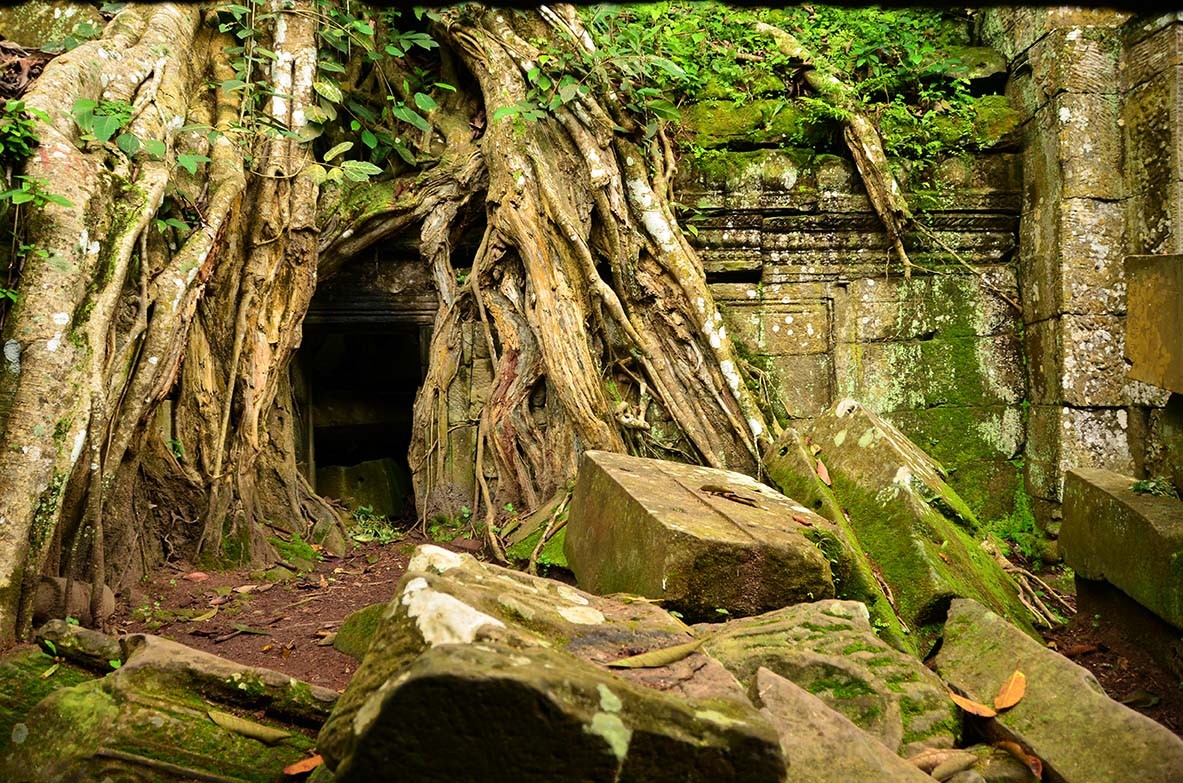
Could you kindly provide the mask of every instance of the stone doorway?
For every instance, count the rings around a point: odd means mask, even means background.
[[[303,343],[294,362],[293,383],[299,414],[299,456],[301,469],[319,494],[341,501],[352,510],[364,509],[392,520],[414,519],[415,507],[407,456],[412,430],[412,406],[423,377],[436,304],[434,293],[428,286],[405,287],[404,275],[414,275],[412,265],[387,262],[379,279],[358,279],[358,275],[344,273],[315,295],[304,325]]]

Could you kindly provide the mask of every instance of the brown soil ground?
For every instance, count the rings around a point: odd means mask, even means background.
[[[359,662],[333,648],[330,637],[349,613],[374,603],[389,601],[416,545],[427,542],[418,532],[410,532],[400,541],[388,544],[371,543],[358,545],[341,558],[324,554],[314,570],[280,583],[251,578],[252,570],[214,571],[198,582],[193,568],[181,562],[157,571],[133,594],[131,604],[120,607],[114,619],[114,633],[151,632],[241,663],[273,669],[315,684],[343,691]],[[467,547],[444,543],[439,545],[464,552]],[[216,607],[218,613],[206,620],[199,619]]]
[[[389,601],[415,547],[427,539],[412,531],[401,541],[385,545],[372,543],[357,546],[341,558],[324,555],[313,571],[260,591],[257,586],[266,583],[251,578],[249,570],[213,572],[200,582],[185,578],[194,571],[182,563],[157,571],[116,615],[114,633],[151,632],[242,663],[274,669],[309,682],[343,691],[359,662],[326,644],[348,613],[368,605]],[[1044,635],[1050,645],[1093,673],[1107,693],[1177,733],[1183,734],[1183,681],[1177,671],[1183,671],[1183,642],[1180,635],[1111,587],[1077,581],[1079,611],[1067,624]],[[440,545],[459,551],[473,551],[478,542],[466,540]],[[233,591],[254,584],[248,593]],[[201,620],[216,606],[217,614]]]

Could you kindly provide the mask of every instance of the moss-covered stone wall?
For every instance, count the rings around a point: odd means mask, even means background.
[[[1179,230],[1180,188],[1178,81],[1183,55],[1183,26],[1177,14],[1137,16],[1112,10],[1059,7],[991,9],[982,16],[982,36],[1009,59],[1008,97],[1023,116],[1023,196],[1018,263],[1030,397],[1025,479],[1039,522],[1056,532],[1065,470],[1072,467],[1095,467],[1141,476],[1156,448],[1166,391],[1128,379],[1124,348],[1126,307],[1123,262],[1129,254],[1179,252],[1183,238]]]
[[[711,148],[684,156],[678,186],[679,201],[691,206],[682,218],[697,230],[696,240],[729,330],[742,354],[771,373],[782,398],[787,419],[808,419],[842,397],[853,397],[886,416],[951,470],[953,484],[985,519],[1010,513],[1016,488],[1015,461],[1023,452],[1025,383],[1019,313],[1005,300],[1018,298],[1012,259],[1016,250],[1021,179],[1018,153],[1002,150],[948,161],[939,168],[936,192],[913,193],[915,202],[936,205],[920,218],[973,269],[968,269],[917,235],[908,239],[917,270],[906,281],[848,159],[778,146],[778,140],[745,132],[734,115],[729,123],[712,123],[707,137]],[[698,107],[690,116],[700,123],[706,110]],[[729,145],[719,139],[724,127],[732,134]],[[766,132],[776,125],[760,119]]]

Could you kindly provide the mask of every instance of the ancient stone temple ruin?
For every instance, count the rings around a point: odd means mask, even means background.
[[[960,74],[972,139],[931,165],[893,159],[889,170],[910,203],[905,264],[839,104],[825,137],[798,72],[822,67],[780,49],[790,75],[738,98],[712,82],[649,128],[606,125],[614,142],[669,132],[669,147],[644,147],[662,187],[633,179],[616,202],[669,199],[698,274],[698,316],[638,284],[659,313],[713,385],[730,452],[683,424],[634,337],[596,308],[623,307],[628,275],[684,284],[646,267],[660,240],[621,263],[619,234],[579,233],[558,195],[531,201],[526,174],[487,163],[530,162],[512,143],[544,127],[578,131],[552,148],[568,153],[593,125],[578,82],[546,113],[526,99],[491,109],[505,85],[473,64],[506,56],[505,84],[540,85],[544,48],[523,64],[512,57],[542,44],[505,24],[506,8],[374,12],[327,0],[172,9],[158,17],[83,3],[34,1],[23,6],[29,36],[110,24],[113,36],[159,24],[234,35],[258,61],[319,74],[306,91],[321,136],[277,133],[266,142],[310,155],[296,174],[241,157],[238,169],[280,183],[293,213],[301,186],[313,196],[277,235],[235,225],[237,250],[266,256],[272,243],[287,243],[269,275],[308,274],[287,300],[254,266],[221,273],[216,242],[175,281],[205,352],[184,343],[145,362],[173,365],[172,386],[147,388],[133,435],[76,448],[94,475],[56,475],[51,495],[69,526],[32,529],[35,630],[0,638],[0,782],[117,781],[516,783],[1039,783],[1177,783],[1183,779],[1183,146],[1183,14],[1068,6],[993,7],[959,17],[965,45],[940,63],[918,58],[911,67]],[[584,376],[606,401],[607,447],[563,419],[600,409],[560,399],[558,370],[515,344],[555,276],[538,276],[496,199],[533,204],[545,219],[521,232],[558,256],[536,227],[561,228],[600,287],[543,303],[557,311],[578,300],[571,332],[591,335]],[[336,81],[363,40],[404,21],[397,58],[419,45],[428,67],[381,92],[438,157],[391,145],[389,169],[342,154],[380,143]],[[114,306],[109,339],[150,330],[148,251],[209,228],[194,206],[206,196],[195,167],[166,198],[195,228],[161,211],[140,250],[144,291]],[[65,117],[82,155],[115,155],[102,177],[124,176],[137,152],[94,135],[96,102]],[[555,33],[593,62],[577,10],[545,5],[513,17],[526,31]],[[510,434],[488,432],[507,356],[542,368],[511,399]],[[4,321],[0,407],[38,356]],[[259,73],[214,59],[198,82],[215,94],[250,92]],[[81,82],[117,83],[83,44],[37,63],[47,78],[83,58]],[[529,452],[557,452],[554,482],[505,498],[513,467],[536,468]],[[441,198],[459,179],[431,181],[456,147],[466,150],[467,195]],[[226,152],[212,140],[199,156],[164,148],[183,170]],[[573,181],[601,183],[592,154],[563,170]],[[261,310],[202,308],[232,288]],[[103,525],[104,507],[130,505],[136,525]],[[297,86],[287,82],[259,103],[295,106]],[[148,74],[173,91],[166,45]],[[99,423],[105,379],[94,362],[91,393]],[[484,307],[514,310],[495,338]],[[587,200],[570,199],[581,219],[604,219]],[[669,425],[669,442],[640,439],[652,424]],[[114,442],[128,471],[103,473]],[[303,53],[284,48],[311,18]],[[73,422],[63,419],[52,435],[60,451]],[[454,77],[436,101],[423,84]],[[399,202],[411,191],[437,214]],[[234,27],[272,13],[273,27]],[[0,10],[0,57],[11,42]],[[74,313],[41,320],[66,329]],[[474,297],[452,310],[469,281]],[[760,405],[743,408],[741,384]],[[131,550],[141,563],[109,562]]]

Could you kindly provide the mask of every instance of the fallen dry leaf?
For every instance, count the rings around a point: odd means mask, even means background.
[[[248,737],[252,738],[269,745],[291,736],[290,732],[254,722],[233,714],[211,709],[206,713],[214,723],[226,730]]]
[[[915,766],[923,772],[931,774],[933,770],[952,759],[959,759],[968,757],[971,761],[977,759],[975,755],[966,750],[951,748],[931,748],[922,751],[908,758],[907,761]]]
[[[254,584],[245,584],[233,588],[233,592],[243,594],[249,594],[256,591],[258,589],[258,585]]]
[[[206,572],[195,571],[181,577],[185,580],[193,582],[202,582],[208,580],[210,577]]]
[[[995,709],[1000,711],[1010,708],[1019,702],[1025,694],[1026,688],[1026,677],[1020,670],[1016,670],[1006,681],[1002,686],[993,701]]]
[[[792,519],[796,522],[804,526],[808,527],[812,527],[813,523],[802,517],[798,515],[792,515]]]
[[[949,691],[948,694],[955,704],[966,712],[977,716],[989,718],[997,716],[997,712],[989,706],[980,703],[968,698]]]
[[[1019,744],[1013,741],[1001,741],[994,743],[994,746],[1002,749],[1009,753],[1021,762],[1026,765],[1037,778],[1041,780],[1043,771],[1042,762],[1038,757],[1029,753]]]
[[[703,643],[701,639],[697,639],[690,642],[654,650],[609,662],[607,666],[611,668],[655,668],[669,665],[685,658],[696,651]]]
[[[190,622],[204,622],[209,620],[218,614],[218,608],[214,607],[213,609],[196,616],[190,618]]]
[[[316,754],[308,758],[290,764],[282,770],[284,774],[291,776],[303,774],[311,771],[322,764],[323,760],[320,754]]]
[[[827,486],[831,486],[832,482],[827,469],[820,457],[817,461],[817,475]]]

